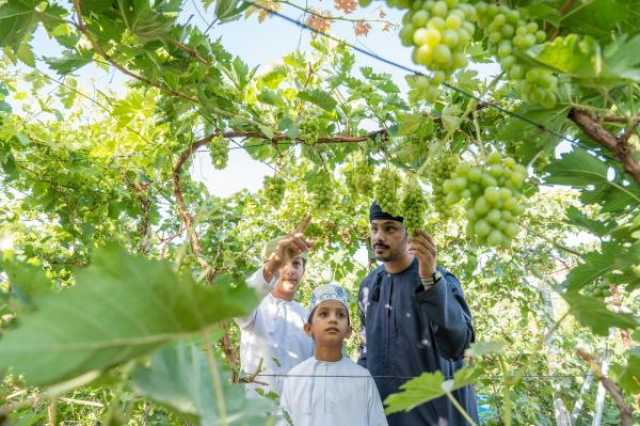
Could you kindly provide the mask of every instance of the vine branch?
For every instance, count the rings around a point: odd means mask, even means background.
[[[621,390],[615,382],[614,382],[605,375],[592,355],[580,349],[577,349],[576,353],[581,358],[589,365],[594,375],[602,384],[605,389],[609,392],[620,412],[621,422],[621,426],[632,426],[633,420],[633,416],[631,408],[626,403],[624,400],[624,396]]]
[[[80,0],[73,0],[75,11],[76,9],[77,22],[74,23],[76,28],[86,37],[95,51],[113,66],[126,75],[142,82],[146,84],[157,88],[173,96],[178,97],[197,103],[198,100],[185,94],[178,92],[158,83],[148,79],[143,76],[131,71],[124,66],[116,62],[97,42],[86,26],[82,16]]]
[[[606,129],[586,110],[576,108],[572,108],[567,117],[574,122],[578,127],[592,139],[612,153],[621,163],[625,171],[640,185],[640,164],[634,159],[635,149],[627,142],[634,129],[640,122],[640,117],[633,118],[630,127],[620,137],[616,137]]]

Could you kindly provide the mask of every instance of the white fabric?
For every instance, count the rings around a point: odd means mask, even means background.
[[[313,340],[305,334],[303,328],[307,313],[306,309],[295,301],[288,301],[273,297],[270,292],[275,284],[276,277],[268,284],[264,278],[262,267],[246,281],[249,286],[255,288],[259,295],[263,298],[256,309],[247,317],[235,320],[241,329],[240,346],[241,369],[245,375],[252,375],[258,368],[262,359],[262,374],[267,375],[271,374],[284,375],[293,367],[313,354]],[[272,377],[258,376],[256,380],[266,384],[266,386],[256,383],[247,384],[250,396],[256,396],[255,391],[258,386],[267,392],[272,391],[281,394],[284,377]]]
[[[358,365],[344,355],[341,360],[336,362],[324,362],[312,357],[290,370],[285,380],[283,392],[281,396],[281,406],[288,414],[294,426],[388,426],[377,387],[368,370]],[[288,425],[287,419],[280,420],[279,426]],[[350,377],[320,377],[322,376],[352,376]]]

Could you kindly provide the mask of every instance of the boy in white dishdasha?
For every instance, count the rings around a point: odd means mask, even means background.
[[[294,426],[387,426],[387,421],[376,385],[368,371],[342,354],[344,340],[350,336],[352,331],[349,318],[347,294],[343,288],[335,284],[329,284],[316,288],[313,292],[308,320],[304,327],[305,332],[313,339],[315,344],[314,355],[291,369],[285,379],[280,403]]]

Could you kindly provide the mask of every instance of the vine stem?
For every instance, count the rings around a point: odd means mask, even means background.
[[[216,402],[220,418],[223,426],[227,426],[229,425],[227,417],[226,408],[221,377],[220,377],[218,365],[212,350],[213,346],[208,334],[208,329],[203,332],[204,341],[206,349],[208,364],[216,396]]]
[[[469,415],[456,399],[451,392],[446,392],[447,397],[448,397],[454,406],[461,414],[470,425],[474,426],[478,426],[477,424]]]

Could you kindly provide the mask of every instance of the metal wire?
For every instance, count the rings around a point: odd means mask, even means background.
[[[279,377],[302,378],[353,378],[351,379],[362,378],[386,379],[393,380],[407,380],[414,379],[421,376],[405,376],[383,375],[323,375],[301,374],[258,374],[249,376],[251,377]],[[572,379],[584,378],[584,375],[577,376],[573,375],[523,375],[521,379],[538,380]],[[486,376],[477,378],[480,381],[498,381],[503,379],[503,376]]]

